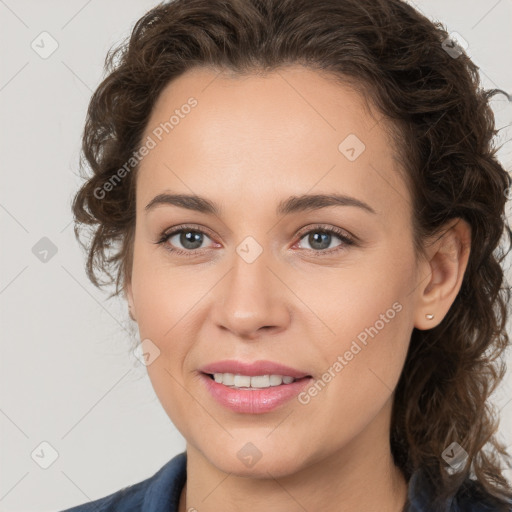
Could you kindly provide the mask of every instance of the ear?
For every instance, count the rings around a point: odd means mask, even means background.
[[[457,218],[444,225],[442,231],[444,235],[426,248],[427,258],[422,260],[419,264],[416,287],[416,307],[414,319],[414,326],[421,330],[429,329],[438,325],[446,315],[454,301],[460,289],[469,258],[471,243],[471,227],[464,219]],[[434,318],[430,320],[426,319],[426,314],[433,314]]]
[[[131,282],[127,282],[123,288],[124,294],[128,302],[129,308],[129,314],[132,319],[132,320],[136,321],[135,305],[134,305],[132,289]]]

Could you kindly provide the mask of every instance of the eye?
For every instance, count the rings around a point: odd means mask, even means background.
[[[303,249],[317,256],[328,255],[343,250],[352,245],[356,245],[355,240],[347,233],[338,228],[325,226],[321,225],[310,228],[308,232],[303,230],[296,236],[300,236],[299,244],[305,238],[311,248]],[[164,245],[165,249],[178,255],[189,256],[193,256],[197,255],[197,251],[204,249],[203,245],[205,237],[211,239],[204,229],[194,226],[180,225],[167,232],[162,233],[156,244]],[[341,243],[331,248],[333,237],[338,239]],[[184,248],[175,247],[178,243]]]
[[[330,254],[337,251],[342,250],[348,246],[355,245],[355,242],[353,238],[339,228],[322,226],[318,226],[305,232],[298,234],[301,236],[300,240],[305,240],[310,246],[310,248],[306,248],[307,251],[317,253],[314,256],[326,254],[324,253]],[[332,248],[331,244],[334,238],[333,237],[338,239],[342,242]]]
[[[171,231],[162,234],[160,239],[155,243],[165,245],[165,248],[171,252],[181,255],[189,256],[193,256],[196,250],[200,249],[204,241],[205,237],[209,238],[205,230],[192,226],[178,226]],[[185,249],[176,248],[175,245],[179,243]],[[167,244],[168,241],[172,243]]]

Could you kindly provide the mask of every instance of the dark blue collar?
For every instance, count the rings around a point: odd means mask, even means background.
[[[180,495],[186,481],[186,452],[182,452],[174,457],[166,464],[152,477],[144,496],[142,510],[150,512],[178,512]]]
[[[488,494],[480,483],[474,480],[467,478],[459,488],[454,496],[450,497],[442,504],[435,509],[433,505],[433,498],[435,494],[434,488],[425,471],[420,468],[414,472],[409,481],[408,492],[408,503],[405,510],[408,512],[498,512],[503,511],[503,505],[500,507],[496,499],[492,496]],[[510,504],[509,512],[512,512],[512,500]]]

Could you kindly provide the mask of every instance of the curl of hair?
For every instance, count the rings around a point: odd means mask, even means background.
[[[439,234],[447,220],[463,218],[471,225],[471,251],[461,289],[445,318],[432,330],[413,330],[409,350],[394,396],[390,442],[394,460],[408,479],[416,468],[423,468],[434,486],[439,503],[455,494],[464,479],[471,475],[504,511],[512,498],[512,491],[502,474],[501,459],[510,462],[510,455],[495,435],[500,423],[488,400],[506,372],[503,355],[510,341],[506,331],[510,291],[500,264],[509,251],[512,233],[504,214],[511,178],[497,160],[493,139],[497,132],[489,100],[494,91],[484,91],[479,85],[478,69],[465,53],[453,59],[441,45],[449,37],[444,24],[432,22],[401,0],[177,0],[155,6],[136,23],[130,37],[106,56],[106,76],[91,98],[83,135],[81,170],[85,160],[93,174],[81,173],[87,179],[74,198],[75,235],[88,254],[85,272],[97,287],[116,282],[115,296],[131,278],[135,221],[136,166],[106,193],[106,185],[138,148],[152,109],[163,87],[186,71],[198,66],[239,75],[275,71],[287,65],[302,64],[363,93],[365,100],[383,114],[412,197],[415,252],[421,256],[428,238]],[[469,453],[464,470],[448,476],[441,454],[455,440]],[[84,245],[80,239],[82,225],[92,230],[92,241]],[[109,279],[100,283],[95,272],[102,271]],[[499,243],[504,234],[509,245],[506,252]]]

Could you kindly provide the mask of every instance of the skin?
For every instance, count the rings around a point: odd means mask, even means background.
[[[382,116],[365,110],[361,94],[301,66],[291,66],[264,76],[237,77],[206,68],[190,70],[166,86],[155,105],[143,138],[192,96],[199,102],[142,160],[136,186],[136,228],[132,277],[124,289],[133,315],[138,324],[141,340],[150,339],[161,353],[147,368],[154,390],[170,419],[187,441],[187,482],[181,496],[179,512],[195,508],[198,512],[338,510],[395,512],[401,510],[406,500],[407,482],[392,460],[389,441],[390,419],[394,391],[402,371],[413,327],[427,330],[442,321],[458,293],[469,256],[470,228],[462,219],[446,225],[447,233],[428,247],[426,258],[416,259],[413,251],[411,197],[399,174]],[[318,379],[349,349],[353,340],[398,301],[403,307],[351,361],[306,405],[294,399],[267,414],[238,414],[216,403],[203,388],[197,368],[222,359],[271,360],[302,370]],[[278,217],[275,212],[277,204],[293,195],[334,192],[350,195],[372,206],[375,215],[355,206],[335,206]],[[219,217],[165,204],[146,212],[144,206],[162,192],[194,194],[208,198],[222,208]],[[165,245],[193,252],[176,234],[163,245],[154,244],[163,232],[185,222],[209,231],[192,258],[166,251]],[[357,245],[347,246],[335,234],[320,249],[309,234],[319,233],[318,224],[340,228],[358,239]],[[350,162],[337,147],[352,132],[367,146],[357,159]],[[250,264],[237,254],[236,247],[248,236],[252,236],[264,251]],[[250,441],[261,453],[260,461],[248,468],[236,455]],[[434,320],[426,320],[426,313],[436,314]]]

